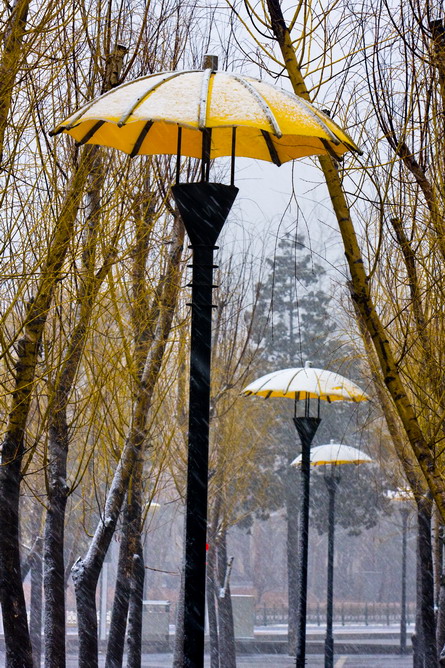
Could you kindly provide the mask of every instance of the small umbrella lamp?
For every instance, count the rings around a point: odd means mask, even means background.
[[[398,504],[402,522],[402,553],[401,576],[401,603],[400,626],[400,652],[402,655],[407,653],[407,608],[406,595],[407,573],[407,541],[408,521],[414,499],[413,493],[408,489],[400,489],[388,491],[387,496],[394,502]]]
[[[335,527],[335,501],[336,491],[341,479],[339,465],[372,463],[372,459],[356,448],[343,444],[339,444],[332,440],[329,444],[317,446],[310,450],[310,464],[315,467],[319,466],[324,467],[324,480],[326,484],[329,496],[328,515],[328,554],[327,587],[326,629],[325,648],[325,668],[333,668],[334,664],[333,616],[334,535]],[[302,459],[301,454],[290,465],[301,467]]]
[[[300,567],[300,579],[296,668],[304,668],[306,653],[307,572],[308,564],[309,511],[310,493],[310,446],[320,423],[320,400],[330,403],[336,401],[345,401],[360,402],[368,399],[367,395],[352,381],[336,373],[323,369],[313,368],[311,362],[306,362],[304,367],[286,369],[270,373],[254,381],[243,390],[242,394],[261,396],[267,399],[271,397],[286,397],[294,400],[294,415],[293,420],[301,441],[302,510],[300,516],[300,547],[299,551]],[[317,405],[316,416],[311,415],[311,403],[315,400]],[[298,402],[304,402],[303,415],[298,415]]]
[[[253,78],[217,70],[217,57],[205,56],[202,70],[166,72],[148,75],[121,85],[86,104],[56,126],[50,134],[68,133],[80,144],[96,144],[121,150],[130,156],[164,154],[177,156],[176,179],[172,192],[188,234],[193,252],[188,455],[185,555],[184,666],[196,668],[204,665],[205,578],[207,510],[212,291],[215,244],[238,192],[234,182],[236,155],[269,161],[279,166],[284,162],[311,155],[330,155],[339,161],[346,151],[360,152],[350,137],[326,115],[295,95]],[[224,156],[231,157],[230,185],[209,182],[211,160]],[[201,181],[197,183],[180,183],[182,156],[198,158],[201,162]]]

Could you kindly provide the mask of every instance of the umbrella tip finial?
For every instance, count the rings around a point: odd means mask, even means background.
[[[312,368],[313,364],[313,362],[311,361],[305,361],[304,368]]]
[[[203,56],[202,69],[207,70],[205,69],[210,69],[213,71],[217,71],[218,67],[218,56],[214,55],[206,54]]]

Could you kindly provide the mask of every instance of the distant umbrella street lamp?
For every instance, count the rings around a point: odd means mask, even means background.
[[[354,383],[343,376],[327,370],[313,368],[310,362],[306,362],[304,367],[286,369],[270,373],[256,380],[243,390],[243,394],[261,396],[267,399],[271,397],[286,397],[294,400],[294,415],[293,420],[301,441],[302,449],[301,455],[302,501],[300,520],[300,547],[299,551],[300,579],[296,668],[304,668],[306,659],[306,624],[309,518],[310,486],[310,446],[320,423],[320,400],[330,403],[336,401],[345,401],[360,402],[368,399],[367,395]],[[298,415],[298,405],[300,401],[305,403],[303,415]],[[317,402],[316,415],[311,415],[311,403]]]
[[[388,491],[388,497],[393,501],[398,503],[402,522],[402,552],[401,575],[401,599],[400,622],[400,654],[407,654],[407,598],[406,594],[407,578],[407,544],[408,522],[409,516],[412,510],[410,502],[414,502],[414,497],[412,493],[409,489],[398,489],[397,491]]]
[[[95,144],[116,148],[131,156],[162,154],[177,155],[176,182],[172,192],[188,234],[193,252],[188,457],[185,557],[184,665],[188,668],[201,668],[204,660],[205,581],[207,513],[212,290],[215,244],[239,190],[234,186],[235,157],[240,156],[270,161],[277,165],[308,155],[330,155],[339,160],[346,151],[360,151],[346,133],[326,115],[301,98],[257,79],[217,70],[217,57],[205,56],[203,70],[177,71],[151,74],[118,86],[85,105],[58,125],[50,134],[68,133],[80,144]],[[211,160],[224,156],[231,157],[230,185],[209,182]],[[201,159],[200,183],[179,183],[183,156]]]
[[[355,464],[372,463],[372,459],[361,451],[348,445],[335,443],[332,439],[329,444],[317,446],[310,450],[310,464],[315,467],[320,466],[324,468],[324,479],[328,492],[329,499],[328,510],[328,553],[327,586],[326,628],[325,649],[325,668],[333,668],[334,662],[333,617],[333,592],[334,570],[334,543],[335,521],[335,501],[337,488],[341,480],[339,466],[349,464]],[[300,467],[302,463],[301,455],[294,460],[291,465]]]

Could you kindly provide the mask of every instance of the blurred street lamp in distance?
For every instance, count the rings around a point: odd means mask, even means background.
[[[412,505],[414,502],[414,496],[411,490],[406,488],[399,488],[395,490],[388,490],[387,496],[392,502],[397,503],[398,508],[402,521],[402,558],[401,569],[402,573],[401,578],[401,599],[400,622],[400,654],[407,654],[407,599],[406,595],[407,581],[407,542],[408,520],[412,510]]]
[[[344,444],[337,443],[332,439],[329,444],[317,446],[310,450],[310,466],[319,467],[323,472],[329,498],[328,509],[328,552],[327,585],[326,627],[325,650],[325,668],[334,668],[333,611],[334,552],[335,514],[336,491],[341,480],[340,466],[347,465],[372,464],[373,460],[367,455],[358,449]],[[301,467],[301,454],[290,465]]]
[[[300,438],[302,449],[301,453],[302,505],[300,517],[300,545],[299,549],[300,581],[298,619],[298,631],[296,661],[296,668],[306,668],[306,628],[309,522],[310,490],[310,460],[311,444],[321,421],[320,414],[320,405],[321,399],[330,403],[337,401],[361,402],[370,399],[360,387],[347,378],[329,370],[314,368],[311,361],[306,361],[304,367],[290,368],[272,372],[250,383],[242,392],[245,396],[258,396],[268,399],[272,397],[283,398],[290,398],[294,400],[294,412],[293,421]],[[303,401],[303,411],[299,408]],[[314,400],[317,406],[314,411]]]

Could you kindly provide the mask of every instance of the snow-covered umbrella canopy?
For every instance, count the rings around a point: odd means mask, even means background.
[[[291,93],[254,78],[226,72],[207,69],[196,71],[175,71],[148,75],[118,86],[86,104],[51,130],[51,136],[64,131],[75,138],[77,142],[113,147],[133,156],[140,154],[173,154],[201,158],[203,153],[204,129],[211,130],[210,158],[233,155],[271,161],[278,165],[293,159],[316,154],[332,154],[339,158],[347,151],[360,152],[354,142],[332,119],[309,103]],[[178,140],[178,128],[182,129]]]
[[[370,399],[360,387],[348,379],[336,373],[323,369],[313,368],[307,363],[304,367],[290,368],[272,372],[256,380],[243,389],[242,394],[247,396],[254,395],[261,396],[265,398],[274,397],[284,397],[291,398],[297,401],[314,398],[324,400],[328,402],[339,401],[347,401],[358,402]]]
[[[334,465],[353,464],[372,463],[373,460],[367,455],[356,448],[345,444],[341,444],[331,441],[331,443],[313,447],[310,452],[310,462],[312,466]],[[301,466],[301,454],[291,462],[291,466]]]

